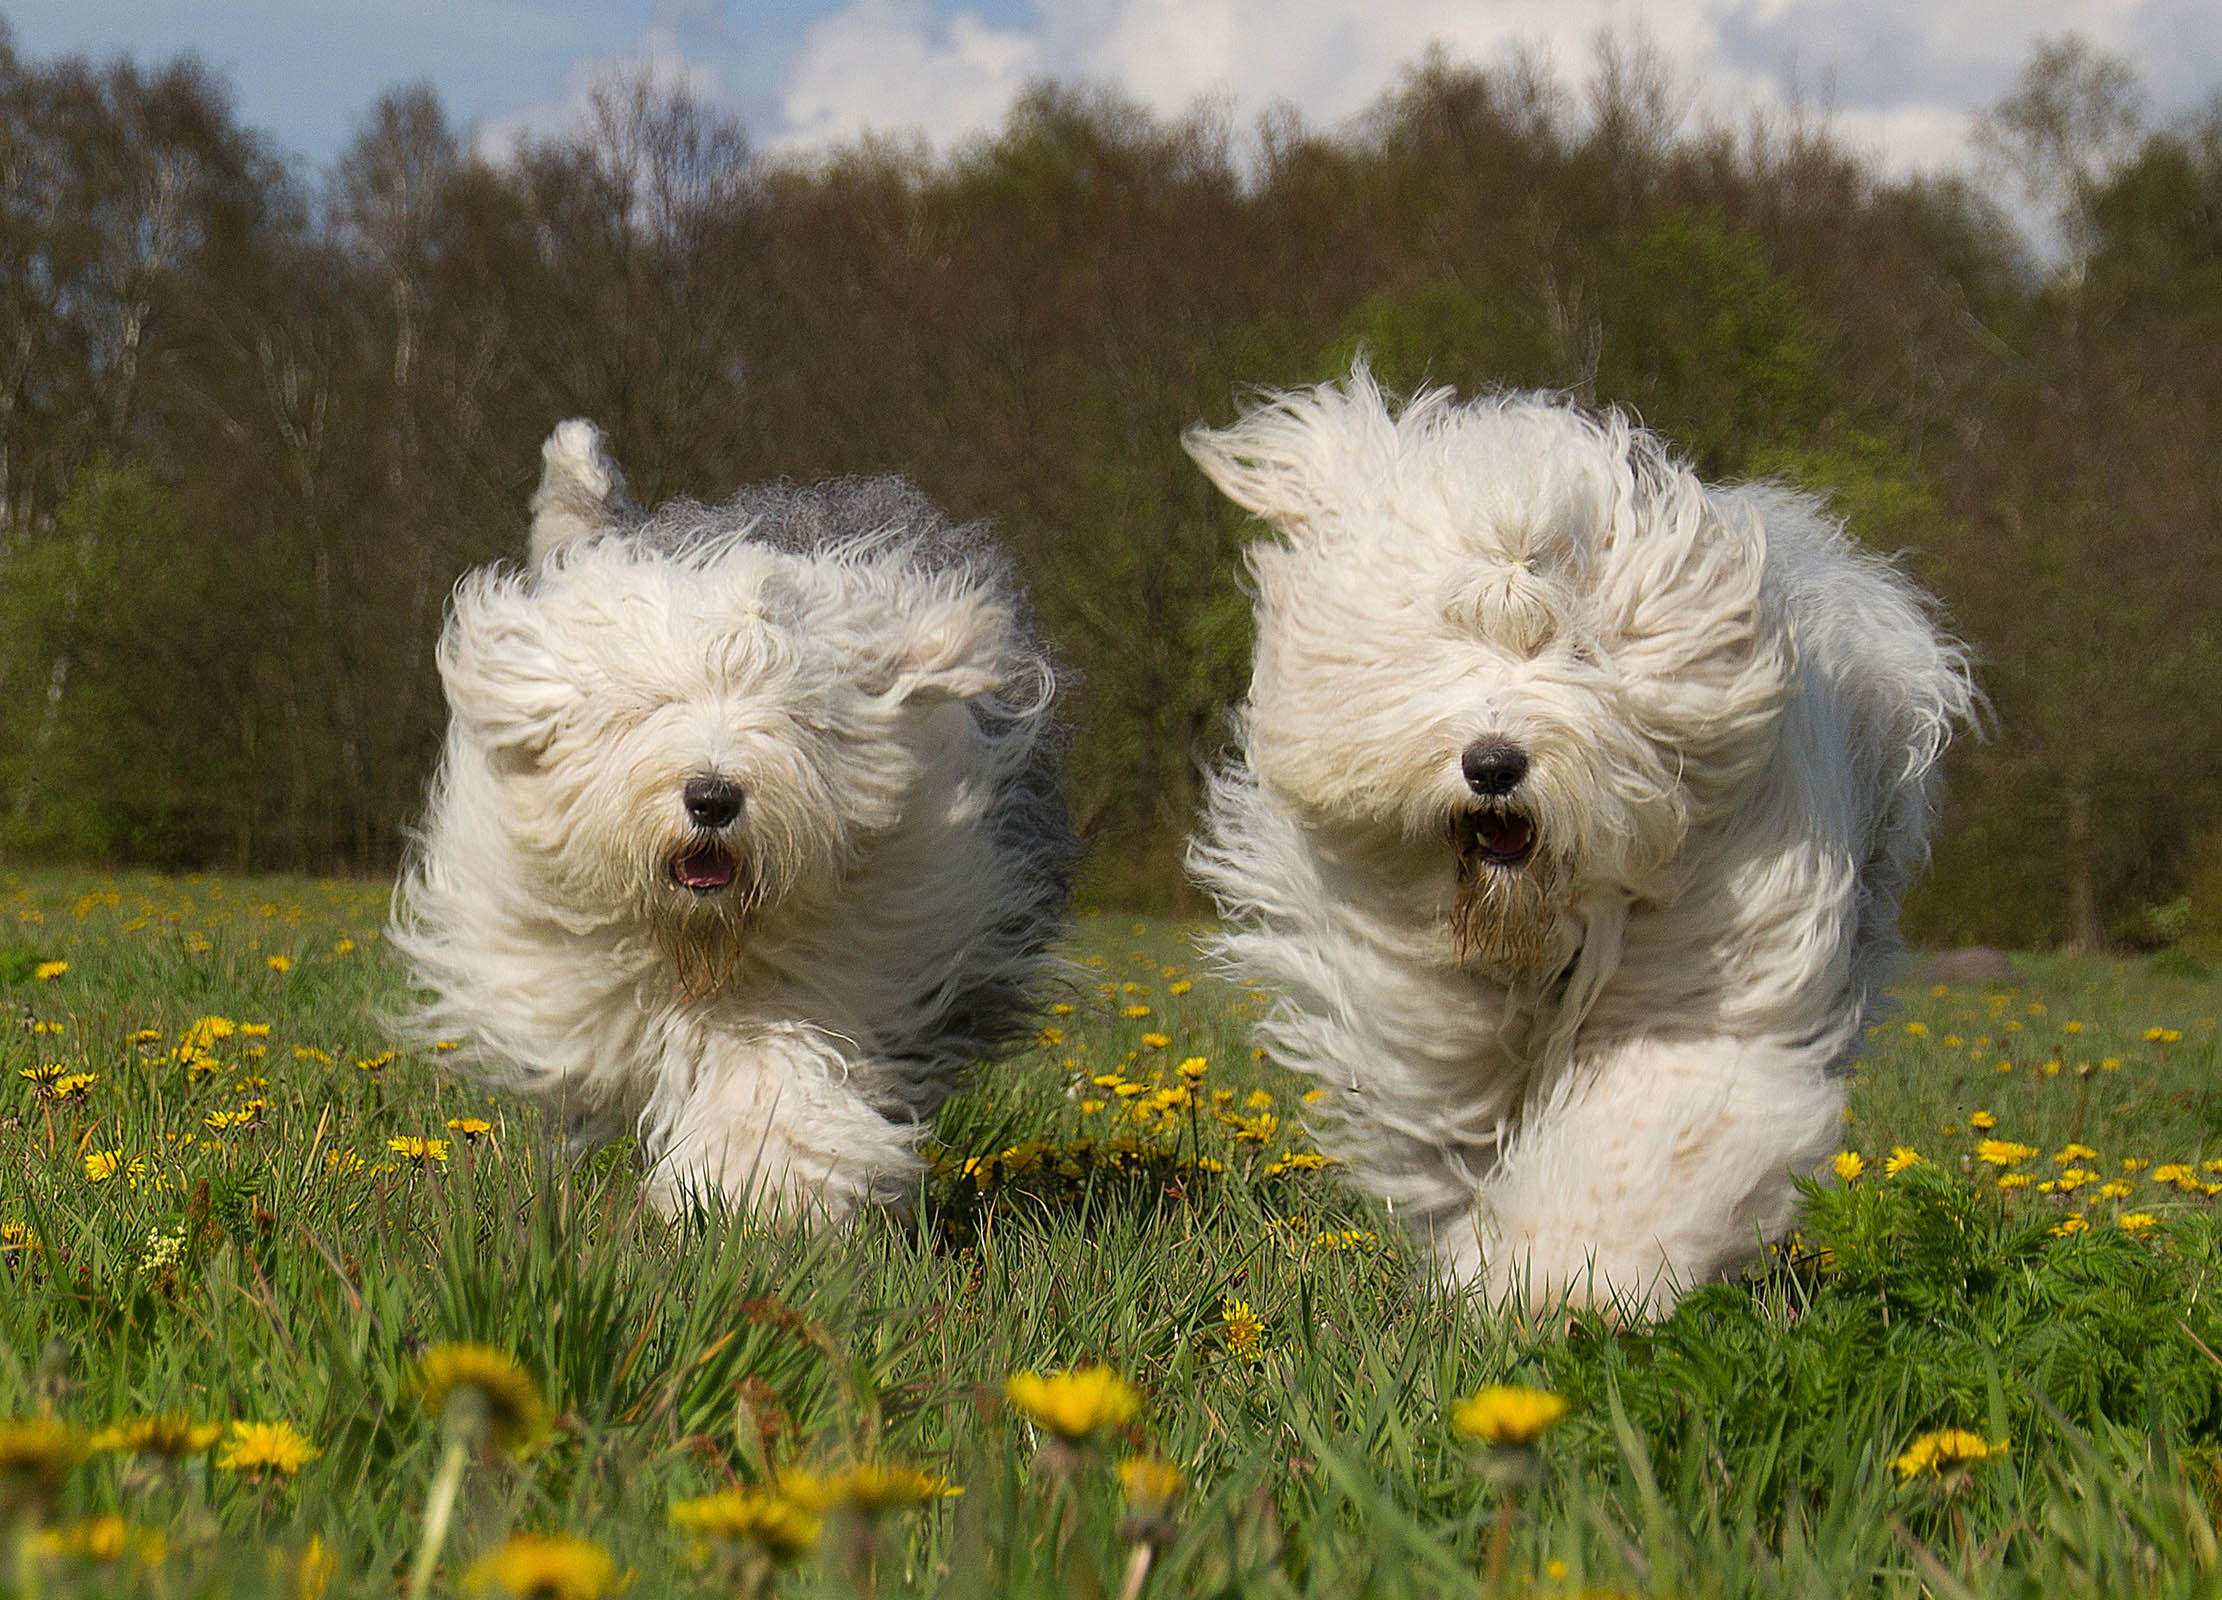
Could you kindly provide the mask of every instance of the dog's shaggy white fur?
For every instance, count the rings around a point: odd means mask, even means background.
[[[1192,865],[1232,925],[1218,947],[1238,976],[1278,992],[1260,1037],[1280,1061],[1320,1080],[1323,1144],[1430,1240],[1440,1274],[1496,1296],[1662,1312],[1681,1289],[1747,1260],[1793,1220],[1793,1174],[1811,1171],[1839,1140],[1843,1076],[1895,953],[1898,895],[1925,851],[1941,747],[1974,698],[1964,659],[1907,581],[1855,546],[1814,500],[1777,486],[1709,489],[1627,421],[1536,398],[1422,396],[1395,415],[1361,367],[1350,383],[1277,398],[1224,431],[1192,431],[1188,448],[1221,489],[1280,535],[1251,549],[1259,637],[1238,758],[1218,773]]]
[[[949,527],[910,486],[892,479],[748,490],[716,509],[681,502],[642,519],[589,423],[559,426],[546,445],[527,571],[486,568],[460,584],[438,651],[452,722],[417,851],[398,891],[393,936],[429,995],[419,1021],[430,1035],[467,1039],[477,1075],[543,1103],[584,1144],[637,1133],[653,1199],[668,1212],[700,1198],[827,1219],[903,1195],[918,1172],[924,1123],[965,1067],[1023,1033],[1043,948],[1061,927],[1075,847],[1059,791],[1050,661],[1028,626],[1009,568],[975,530]]]

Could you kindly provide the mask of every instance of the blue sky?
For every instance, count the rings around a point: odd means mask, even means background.
[[[2222,88],[2222,4],[2206,0],[1270,0],[442,0],[0,0],[19,52],[35,58],[71,53],[157,60],[193,50],[231,82],[243,120],[314,163],[331,160],[384,88],[429,80],[454,118],[497,152],[520,132],[563,127],[598,74],[643,67],[684,82],[742,115],[760,145],[804,151],[874,130],[917,132],[942,148],[997,126],[1015,91],[1032,76],[1085,77],[1115,83],[1154,109],[1176,114],[1204,98],[1243,122],[1277,102],[1292,103],[1315,125],[1332,127],[1370,104],[1431,41],[1479,62],[1518,48],[1543,51],[1569,80],[1584,74],[1598,31],[1640,28],[1688,84],[1696,112],[1734,118],[1802,94],[1827,101],[1841,130],[1902,171],[1956,162],[1971,113],[2004,92],[2036,39],[2073,30],[2130,59],[2163,114],[2195,105]]]

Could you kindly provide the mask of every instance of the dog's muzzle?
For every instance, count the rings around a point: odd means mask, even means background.
[[[709,895],[732,886],[738,874],[738,856],[722,837],[742,816],[746,797],[738,783],[718,775],[699,775],[689,778],[680,797],[693,832],[669,865],[673,882],[698,895]]]
[[[1527,754],[1509,741],[1491,738],[1478,741],[1461,752],[1460,772],[1477,803],[1457,816],[1452,830],[1462,869],[1486,865],[1514,871],[1525,865],[1535,853],[1539,835],[1533,818],[1511,801],[1530,770]]]

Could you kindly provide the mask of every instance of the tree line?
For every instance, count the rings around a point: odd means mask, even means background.
[[[584,125],[485,161],[423,87],[386,95],[330,170],[306,173],[239,120],[224,87],[198,64],[22,60],[0,34],[0,848],[8,858],[372,873],[403,850],[445,716],[430,652],[450,585],[472,563],[519,555],[540,439],[568,415],[601,422],[644,503],[765,478],[904,472],[956,517],[993,520],[1074,678],[1071,799],[1093,849],[1088,894],[1105,905],[1181,906],[1180,845],[1248,664],[1242,526],[1179,451],[1184,426],[1230,419],[1245,388],[1334,377],[1362,350],[1393,388],[1539,386],[1630,409],[1714,478],[1781,476],[1828,494],[1870,546],[1903,554],[1977,651],[1992,728],[1954,749],[1949,817],[1911,919],[1920,937],[2093,947],[2222,932],[2222,360],[2222,112],[2156,123],[2124,68],[2071,38],[2045,44],[1982,124],[1968,179],[1891,179],[1814,113],[1712,123],[1641,49],[1606,44],[1579,82],[1525,59],[1483,68],[1428,55],[1361,120],[1326,132],[1281,111],[1244,130],[1207,111],[1168,120],[1091,86],[1038,85],[993,135],[944,154],[877,139],[802,160],[766,157],[728,116],[642,80],[605,83]]]

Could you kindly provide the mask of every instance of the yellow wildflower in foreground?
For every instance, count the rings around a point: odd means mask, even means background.
[[[445,1163],[448,1158],[450,1141],[408,1136],[388,1139],[387,1147],[407,1160],[422,1165]]]
[[[517,1534],[472,1564],[461,1581],[466,1594],[512,1596],[519,1600],[597,1600],[618,1587],[613,1561],[605,1550],[594,1542],[557,1535]]]
[[[1839,1180],[1849,1183],[1858,1180],[1865,1171],[1865,1160],[1856,1152],[1840,1151],[1832,1159],[1832,1168]]]
[[[2009,1453],[2009,1440],[2002,1439],[1994,1443],[1985,1440],[1982,1435],[1964,1429],[1948,1428],[1926,1433],[1915,1440],[1906,1452],[1893,1461],[1892,1465],[1902,1485],[1925,1475],[1941,1478],[1958,1478],[1974,1466]]]
[[[826,1508],[841,1507],[872,1517],[961,1495],[964,1491],[936,1473],[901,1464],[863,1463],[812,1481],[812,1490],[823,1496]],[[806,1505],[811,1490],[802,1490],[799,1473],[793,1489],[787,1476],[780,1479],[781,1487]]]
[[[1096,1366],[1042,1375],[1027,1371],[1012,1374],[1004,1386],[1008,1400],[1035,1422],[1068,1440],[1081,1440],[1102,1429],[1122,1425],[1140,1415],[1141,1395],[1121,1376],[1107,1367]]]
[[[669,1521],[679,1529],[707,1536],[755,1543],[777,1562],[790,1562],[807,1553],[815,1545],[823,1525],[816,1511],[780,1491],[760,1489],[727,1490],[704,1497],[673,1502],[668,1509]]]
[[[134,1525],[119,1515],[109,1514],[88,1518],[37,1533],[31,1540],[32,1553],[49,1559],[68,1558],[115,1562],[130,1554],[142,1565],[155,1566],[167,1559],[166,1539],[160,1529]]]
[[[112,1177],[122,1164],[122,1152],[118,1150],[92,1152],[84,1157],[83,1168],[86,1181],[92,1183],[102,1182]]]
[[[2004,1140],[1986,1138],[1979,1142],[1975,1153],[1978,1160],[1988,1164],[2004,1167],[2016,1165],[2038,1154],[2035,1147]]]
[[[1130,1503],[1147,1508],[1162,1508],[1177,1499],[1186,1487],[1186,1481],[1182,1469],[1172,1461],[1157,1456],[1137,1456],[1120,1460],[1117,1469],[1122,1494]]]
[[[2158,1219],[2154,1214],[2143,1212],[2129,1212],[2120,1214],[2116,1219],[2117,1226],[2125,1232],[2135,1236],[2144,1234],[2156,1226]]]
[[[437,1419],[443,1417],[454,1400],[467,1390],[484,1409],[485,1434],[498,1446],[514,1451],[530,1447],[548,1432],[548,1415],[535,1380],[513,1357],[491,1346],[469,1342],[452,1342],[430,1348],[419,1361],[416,1376],[426,1413]]]
[[[289,1421],[265,1422],[234,1421],[230,1426],[230,1438],[218,1456],[217,1465],[222,1469],[260,1479],[266,1471],[289,1477],[323,1452],[307,1442]]]
[[[25,1418],[0,1421],[0,1486],[11,1488],[24,1482],[48,1491],[59,1485],[66,1472],[86,1453],[86,1440],[76,1429],[53,1418]]]
[[[485,1119],[473,1117],[450,1118],[446,1125],[451,1131],[462,1135],[467,1142],[476,1144],[477,1140],[492,1131],[492,1124]]]
[[[1531,1446],[1541,1435],[1562,1420],[1569,1407],[1563,1396],[1523,1386],[1487,1386],[1455,1405],[1451,1421],[1458,1432],[1498,1448],[1523,1448]]]
[[[32,968],[35,980],[43,982],[50,981],[67,973],[70,969],[70,964],[64,959],[39,963]]]
[[[99,1430],[91,1437],[90,1448],[96,1452],[115,1452],[180,1457],[200,1454],[212,1447],[225,1431],[221,1422],[197,1422],[189,1413],[180,1411],[126,1420]]]
[[[1894,1177],[1914,1166],[1925,1164],[1925,1158],[1913,1147],[1899,1146],[1894,1148],[1884,1162],[1884,1169],[1886,1177]]]

